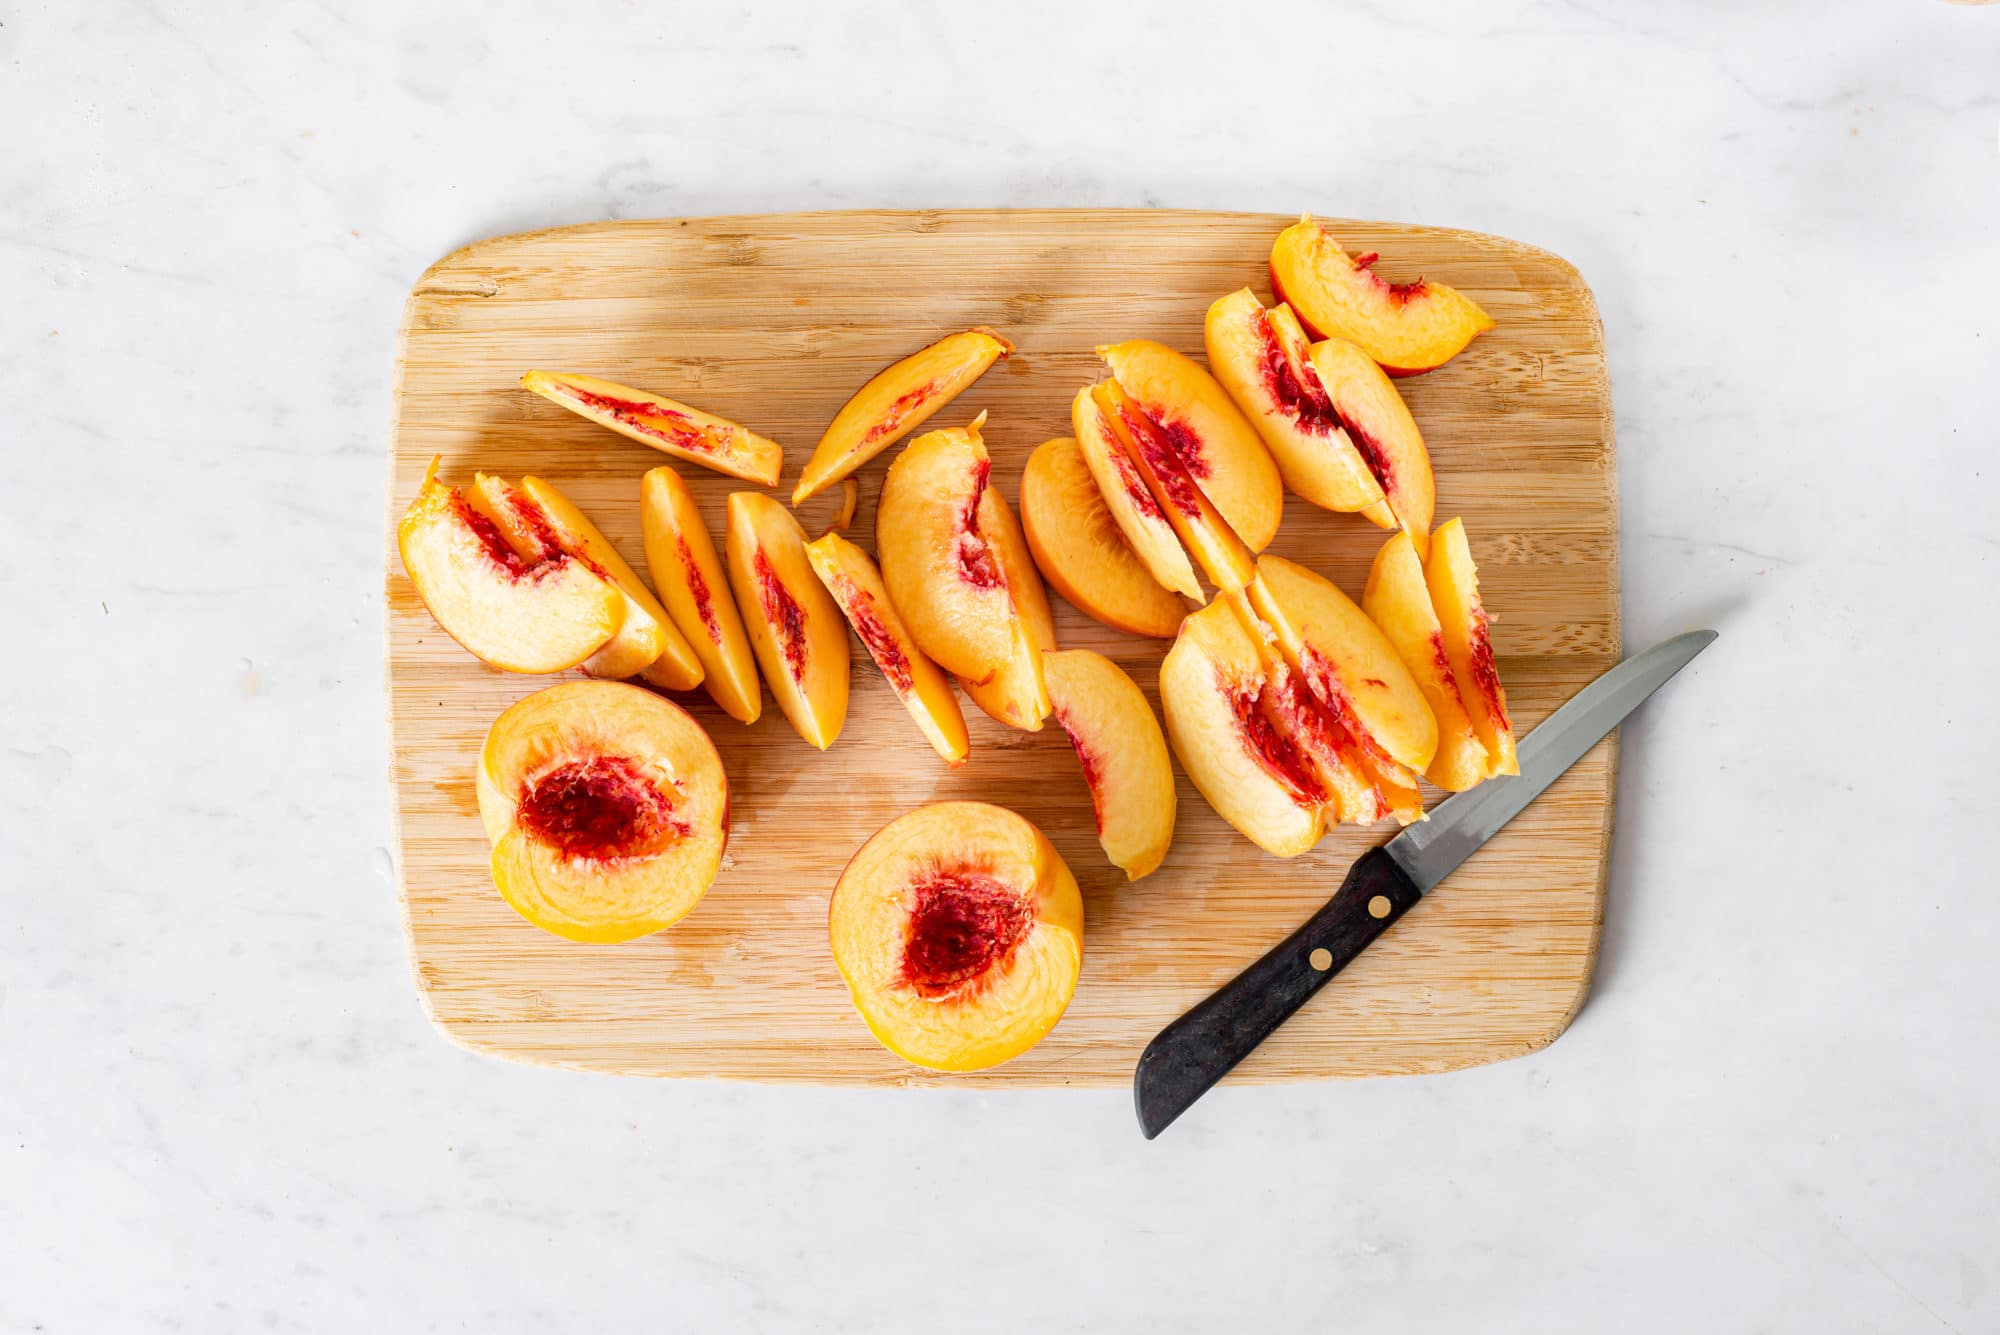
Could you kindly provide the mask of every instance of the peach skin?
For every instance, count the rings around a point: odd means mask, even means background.
[[[1455,356],[1480,333],[1494,327],[1494,320],[1478,305],[1451,287],[1420,278],[1404,283],[1387,282],[1373,271],[1377,254],[1348,255],[1327,228],[1307,215],[1276,237],[1270,259],[1271,284],[1278,299],[1289,304],[1307,330],[1317,337],[1341,337],[1356,343],[1391,376],[1410,376],[1436,368]]]
[[[738,478],[768,486],[776,483],[784,466],[780,445],[728,420],[648,392],[590,376],[534,370],[522,376],[521,386],[579,415],[659,451]]]
[[[841,409],[823,435],[791,496],[794,506],[843,479],[923,423],[983,375],[992,364],[1012,353],[1012,345],[992,329],[979,326],[947,337],[887,367],[864,385]]]

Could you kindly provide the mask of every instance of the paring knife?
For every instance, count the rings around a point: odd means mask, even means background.
[[[1290,937],[1155,1037],[1141,1056],[1134,1077],[1135,1106],[1143,1133],[1150,1140],[1162,1131],[1293,1014],[1338,972],[1716,638],[1714,630],[1699,630],[1675,637],[1609,669],[1557,710],[1518,745],[1519,776],[1491,780],[1438,804],[1430,816],[1355,861],[1336,894]]]

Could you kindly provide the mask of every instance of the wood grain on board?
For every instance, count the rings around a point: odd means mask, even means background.
[[[859,648],[845,733],[826,754],[808,748],[769,702],[758,725],[735,724],[697,691],[682,701],[717,740],[732,786],[733,834],[722,874],[696,911],[669,931],[618,947],[569,944],[518,919],[492,888],[473,786],[473,762],[488,725],[511,702],[549,682],[487,669],[434,626],[389,542],[387,558],[388,660],[400,878],[418,984],[435,1023],[463,1045],[520,1059],[624,1073],[852,1084],[1122,1085],[1150,1036],[1285,935],[1334,889],[1350,860],[1394,831],[1341,828],[1296,861],[1274,860],[1224,825],[1181,776],[1178,833],[1162,870],[1133,884],[1103,860],[1083,779],[1061,730],[1009,732],[966,705],[974,752],[962,770],[940,764]],[[1103,374],[1094,345],[1149,336],[1200,357],[1202,317],[1212,299],[1247,283],[1269,300],[1266,255],[1284,216],[1184,212],[1060,210],[776,215],[595,224],[483,241],[441,260],[415,285],[401,336],[388,502],[392,528],[434,453],[456,483],[479,470],[548,477],[584,509],[640,569],[638,479],[665,457],[525,392],[515,382],[530,367],[582,371],[660,392],[743,422],[787,447],[782,497],[836,410],[875,370],[950,331],[989,323],[1018,348],[931,424],[958,424],[985,408],[994,480],[1013,504],[1028,451],[1068,428],[1071,395]],[[1423,429],[1436,466],[1440,517],[1466,519],[1517,727],[1528,728],[1620,656],[1617,511],[1609,382],[1594,301],[1574,268],[1550,253],[1493,236],[1416,226],[1335,222],[1349,250],[1379,250],[1391,280],[1424,274],[1466,290],[1499,324],[1443,369],[1398,383]],[[1230,1078],[1250,1083],[1443,1070],[1530,1052],[1559,1035],[1586,995],[1598,939],[1616,757],[1614,736],[1362,956]],[[962,796],[1009,805],[1046,830],[1085,889],[1086,961],[1073,1005],[1049,1038],[1014,1062],[976,1075],[934,1076],[877,1047],[852,1009],[826,944],[827,897],[843,864],[873,830],[914,805]],[[1320,569],[1357,597],[1381,531],[1289,497],[1274,551]],[[1103,628],[1053,596],[1060,642],[1114,657],[1153,698],[1166,645]],[[725,496],[747,484],[678,462],[718,539]],[[886,455],[866,468],[852,537],[867,547]],[[816,532],[838,507],[838,487],[801,510]]]

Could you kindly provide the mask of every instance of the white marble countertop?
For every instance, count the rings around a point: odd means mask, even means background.
[[[678,7],[572,0],[549,22],[518,6],[0,4],[0,390],[5,399],[0,688],[0,1330],[1214,1330],[1300,1325],[1404,1331],[2000,1330],[2000,914],[1996,574],[2000,572],[2000,10],[1918,1],[1748,7],[1513,2],[1272,10],[1277,29],[1194,5],[913,7],[874,21],[835,5]],[[1125,1093],[818,1092],[557,1074],[464,1054],[429,1029],[413,993],[391,881],[380,659],[381,513],[393,335],[406,288],[431,259],[474,237],[572,220],[826,207],[1033,204],[1312,210],[1474,227],[1545,245],[1577,263],[1601,301],[1618,407],[1627,644],[1712,622],[1724,639],[1627,731],[1604,953],[1594,998],[1562,1041],[1527,1059],[1438,1078],[1219,1092],[1159,1143],[1137,1137]]]

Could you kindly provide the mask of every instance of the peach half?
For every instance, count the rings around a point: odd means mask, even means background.
[[[850,861],[833,891],[828,918],[833,955],[857,1010],[878,1042],[908,1062],[939,1071],[973,1071],[1002,1063],[1031,1048],[1055,1026],[1073,996],[1083,953],[1083,906],[1076,880],[1038,827],[1011,811],[981,803],[947,802],[923,806],[890,822],[869,839]]]
[[[586,562],[618,587],[627,604],[618,634],[580,666],[588,674],[617,681],[641,675],[666,689],[687,690],[703,681],[703,665],[650,590],[597,527],[553,485],[529,475],[517,487],[482,472],[468,494],[469,503],[496,526],[519,553],[527,557],[552,545]]]
[[[784,466],[781,446],[731,421],[648,392],[591,376],[534,370],[522,376],[521,386],[579,415],[662,452],[738,478],[769,486],[776,483]]]
[[[962,683],[977,705],[1000,722],[1029,731],[1038,730],[1050,709],[1039,656],[1054,643],[1048,605],[1022,538],[1003,499],[989,487],[990,460],[980,435],[983,413],[966,427],[929,431],[906,446],[888,470],[877,502],[876,537],[883,581],[890,598],[920,650]]]
[[[1093,386],[1080,389],[1072,403],[1072,423],[1081,452],[1108,513],[1147,572],[1164,589],[1200,604],[1205,597],[1192,563],[1168,517],[1124,447]]]
[[[1346,434],[1378,482],[1396,522],[1408,533],[1420,558],[1427,554],[1430,528],[1435,512],[1435,481],[1428,451],[1414,418],[1390,379],[1355,343],[1335,337],[1311,345],[1310,364]]]
[[[1286,486],[1313,504],[1338,512],[1359,512],[1386,528],[1394,526],[1394,517],[1385,501],[1381,485],[1356,446],[1310,360],[1309,345],[1290,308],[1282,303],[1266,310],[1247,286],[1214,302],[1207,313],[1204,332],[1208,362],[1215,375],[1259,431],[1274,456]]]
[[[637,686],[581,680],[548,687],[513,704],[493,723],[479,757],[476,793],[492,847],[491,872],[499,893],[524,919],[556,935],[582,942],[622,942],[669,927],[693,908],[717,876],[728,834],[728,787],[722,764],[707,734],[678,706]]]
[[[1043,443],[1031,454],[1020,482],[1021,518],[1029,548],[1041,573],[1069,603],[1098,621],[1135,634],[1164,638],[1173,636],[1186,609],[1180,599],[1157,582],[1130,546],[1112,515],[1076,439],[1063,436]]]
[[[728,497],[725,554],[731,586],[744,617],[753,653],[782,712],[805,741],[823,751],[832,745],[844,725],[849,695],[849,643],[841,612],[812,569],[801,525],[779,501],[757,493],[737,491]]]
[[[1254,574],[1255,554],[1214,505],[1163,428],[1115,380],[1101,383],[1091,389],[1099,410],[1110,423],[1122,449],[1147,486],[1181,544],[1190,553],[1212,584],[1225,591],[1240,590]]]
[[[662,604],[703,668],[702,684],[718,706],[738,722],[753,723],[762,715],[762,697],[753,650],[713,541],[685,481],[668,465],[648,470],[641,483],[642,534],[648,567]],[[640,674],[649,683],[675,689],[658,671]]]
[[[1097,348],[1116,382],[1165,440],[1188,474],[1238,536],[1253,552],[1262,551],[1277,533],[1282,514],[1283,485],[1279,471],[1256,428],[1244,416],[1226,390],[1198,363],[1165,345],[1151,340],[1133,340]]]
[[[1441,526],[1433,536],[1433,547],[1425,568],[1426,583],[1464,706],[1490,758],[1489,775],[1519,774],[1515,737],[1490,638],[1489,621],[1480,598],[1477,575],[1462,521],[1454,519]]]
[[[1273,291],[1316,337],[1341,337],[1355,342],[1391,376],[1412,376],[1445,364],[1479,334],[1495,326],[1492,318],[1477,304],[1449,286],[1419,278],[1407,283],[1392,283],[1374,273],[1375,252],[1350,257],[1325,226],[1306,215],[1276,237],[1269,261]]]
[[[876,565],[866,552],[837,533],[830,532],[807,544],[806,550],[813,569],[928,742],[949,766],[963,765],[969,751],[966,725],[949,678],[920,651],[888,597]]]
[[[579,665],[610,642],[622,624],[628,600],[618,587],[588,562],[551,544],[526,557],[458,489],[438,480],[439,459],[433,457],[416,497],[398,524],[397,536],[402,565],[428,610],[443,630],[482,661],[502,670],[525,673],[557,672]]]
[[[1135,881],[1158,868],[1171,842],[1176,816],[1175,784],[1166,741],[1148,700],[1132,678],[1108,658],[1085,649],[1044,653],[1044,671],[1055,717],[1073,745],[1092,799],[1100,843],[1108,860]]]
[[[887,367],[867,382],[841,409],[823,435],[791,496],[794,507],[849,475],[924,422],[982,376],[989,367],[1012,352],[1012,344],[990,328],[979,326],[949,336]]]
[[[1426,582],[1424,569],[1406,532],[1389,536],[1374,559],[1363,595],[1362,609],[1380,628],[1417,681],[1438,725],[1438,747],[1425,776],[1439,787],[1451,792],[1464,791],[1488,777],[1491,759],[1468,713]]]

